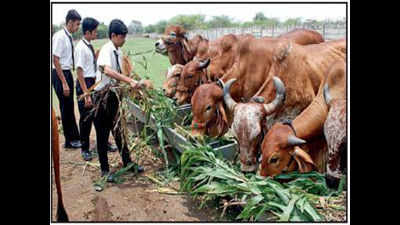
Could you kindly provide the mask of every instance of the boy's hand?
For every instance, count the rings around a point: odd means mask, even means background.
[[[70,90],[68,85],[65,81],[63,84],[62,82],[63,92],[64,96],[67,97],[70,95]]]

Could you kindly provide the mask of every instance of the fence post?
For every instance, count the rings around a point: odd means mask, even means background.
[[[322,29],[323,27],[323,38],[326,39],[325,28],[325,24],[324,22]]]
[[[274,37],[274,24],[272,24],[272,33],[271,37]]]

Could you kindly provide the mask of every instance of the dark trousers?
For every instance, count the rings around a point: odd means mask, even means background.
[[[70,90],[70,94],[68,97],[64,96],[63,91],[62,83],[57,74],[55,68],[52,71],[52,84],[57,96],[59,103],[60,110],[64,136],[65,138],[65,143],[70,143],[71,141],[75,141],[80,140],[79,130],[78,129],[74,113],[74,89],[73,78],[70,70],[63,70],[64,75]]]
[[[109,91],[108,95],[108,99],[106,99],[106,105],[105,109],[101,104],[93,120],[96,132],[97,148],[101,170],[104,171],[109,171],[108,156],[107,157],[108,145],[108,140],[110,132],[111,131],[113,135],[120,154],[122,158],[123,166],[127,166],[131,161],[128,148],[126,142],[123,148],[122,145],[122,138],[120,130],[120,121],[114,131],[116,121],[115,118],[118,112],[119,108],[117,97],[113,91]],[[96,96],[95,98],[95,105],[99,104]]]
[[[85,105],[85,100],[83,99],[79,101],[78,102],[78,107],[80,114],[79,124],[80,136],[81,146],[82,144],[81,150],[84,151],[89,151],[90,142],[89,139],[93,121],[93,114],[88,113],[92,110],[93,107],[86,108]],[[89,88],[95,84],[95,78],[84,78],[87,88]],[[82,89],[78,80],[77,81],[76,85],[76,89],[77,97],[79,97],[83,93]]]

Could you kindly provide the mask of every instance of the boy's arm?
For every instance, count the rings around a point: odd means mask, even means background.
[[[68,97],[70,94],[69,86],[68,85],[66,81],[65,77],[61,68],[60,62],[59,61],[59,57],[55,55],[53,55],[53,63],[55,67],[57,75],[61,81],[62,82],[63,92],[64,96]]]

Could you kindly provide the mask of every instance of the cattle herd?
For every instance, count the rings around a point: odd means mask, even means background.
[[[231,130],[239,144],[241,170],[245,172],[255,172],[265,177],[291,171],[307,172],[314,170],[326,173],[328,180],[336,184],[346,168],[347,145],[346,126],[346,39],[327,41],[316,31],[304,29],[297,29],[276,37],[268,37],[256,38],[249,34],[241,35],[227,34],[211,42],[198,34],[189,40],[185,31],[181,26],[169,26],[155,45],[156,52],[168,56],[172,66],[168,70],[163,88],[165,95],[175,100],[178,105],[191,103],[193,116],[191,127],[193,136],[204,135],[219,137]]]
[[[336,186],[347,165],[346,86],[346,39],[325,41],[319,32],[303,29],[297,29],[277,37],[268,37],[256,38],[250,34],[240,35],[227,34],[211,42],[198,34],[189,40],[185,31],[181,26],[169,26],[155,45],[156,52],[168,56],[172,67],[168,68],[163,89],[165,95],[175,100],[177,104],[191,103],[193,116],[191,127],[193,136],[204,135],[219,137],[231,130],[239,144],[241,171],[246,172],[256,172],[262,177],[272,176],[291,171],[307,172],[315,170],[326,174],[328,183]],[[60,183],[58,129],[54,113],[52,109],[52,146],[56,185],[58,194],[57,221],[69,221],[63,205]],[[132,66],[128,57],[124,57],[122,69],[124,74],[131,74]],[[154,88],[149,80],[144,80],[142,85],[148,88]]]

